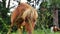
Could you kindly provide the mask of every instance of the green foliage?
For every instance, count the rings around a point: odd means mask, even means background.
[[[45,30],[42,28],[42,26],[47,29],[48,27],[49,29],[49,26],[53,24],[53,13],[51,9],[51,8],[46,7],[48,6],[48,3],[46,2],[42,2],[40,7],[41,7],[39,11],[38,12],[39,18],[38,16],[37,24],[37,28]]]
[[[49,25],[53,24],[53,12],[52,12],[52,8],[54,8],[56,6],[56,7],[60,7],[60,0],[49,0],[50,1],[50,5],[48,5],[48,2],[42,2],[40,7],[41,7],[40,10],[38,12],[39,17],[38,17],[37,24],[36,24],[36,30],[35,30],[35,34],[45,34],[46,31],[48,33],[47,31],[49,31],[45,29],[48,29]],[[3,2],[0,2],[0,34],[6,34],[9,28],[10,25],[10,16],[7,15],[8,12],[9,12],[9,8],[6,8],[6,3],[5,2],[6,0],[2,0]],[[12,32],[12,34],[18,34],[16,32]],[[24,31],[24,34],[25,34],[25,31]],[[56,33],[56,34],[59,34],[59,33]],[[28,0],[29,2],[30,0]],[[37,30],[38,28],[39,30]],[[41,30],[43,30],[42,32]],[[52,7],[52,6],[54,6]],[[40,29],[42,29],[40,30]],[[48,7],[49,7],[49,8]],[[14,29],[15,30],[15,29]],[[49,30],[50,31],[50,30]]]
[[[0,2],[0,32],[1,34],[6,34],[8,30],[8,26],[9,28],[8,24],[10,23],[10,19],[8,15],[6,14],[9,12],[9,8],[6,8],[6,0],[1,0],[4,2]],[[4,32],[5,33],[3,33],[3,32]]]
[[[49,3],[46,2],[42,2],[41,5],[41,7],[47,8],[47,4]]]

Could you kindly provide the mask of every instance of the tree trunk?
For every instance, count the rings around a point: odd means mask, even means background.
[[[59,27],[58,20],[58,9],[54,10],[53,11],[53,25],[57,25],[55,26]]]

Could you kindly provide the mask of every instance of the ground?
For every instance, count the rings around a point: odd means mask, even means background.
[[[34,30],[34,34],[45,34],[44,30]],[[50,30],[47,30],[47,34],[60,34],[60,32],[51,33]],[[17,32],[13,32],[12,34],[19,34]],[[26,34],[26,32],[22,33],[25,34]]]

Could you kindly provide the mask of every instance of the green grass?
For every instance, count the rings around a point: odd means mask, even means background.
[[[34,34],[45,34],[44,30],[34,30]],[[51,33],[50,30],[47,30],[47,34],[60,34],[60,32]],[[11,34],[18,34],[18,32],[14,32]],[[22,33],[25,34],[26,34],[26,32]]]
[[[45,34],[44,30],[43,30],[37,29],[39,30],[34,30],[34,34]],[[60,32],[50,32],[49,28],[47,31],[46,29],[46,34],[60,34]],[[19,32],[17,31],[13,32],[10,33],[12,34],[19,34]],[[1,33],[5,34],[7,34],[1,31],[0,34],[3,34]],[[26,34],[26,32],[23,32],[23,34]]]

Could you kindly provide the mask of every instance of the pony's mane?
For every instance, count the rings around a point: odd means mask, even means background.
[[[24,19],[27,17],[36,19],[38,16],[36,9],[35,9],[29,5],[25,3],[20,3],[20,5],[19,4],[15,11],[12,13],[14,16],[13,15],[11,19],[13,18],[13,20],[17,18],[17,21],[20,17]],[[17,13],[17,14],[16,14]],[[15,17],[14,16],[15,16]],[[14,17],[14,18],[13,17]]]
[[[27,9],[25,10],[22,16],[24,19],[27,15],[28,16],[31,18],[35,18],[33,17],[37,18],[38,17],[37,12],[38,11],[29,5],[27,4],[23,4],[23,3],[20,5],[25,5]]]

